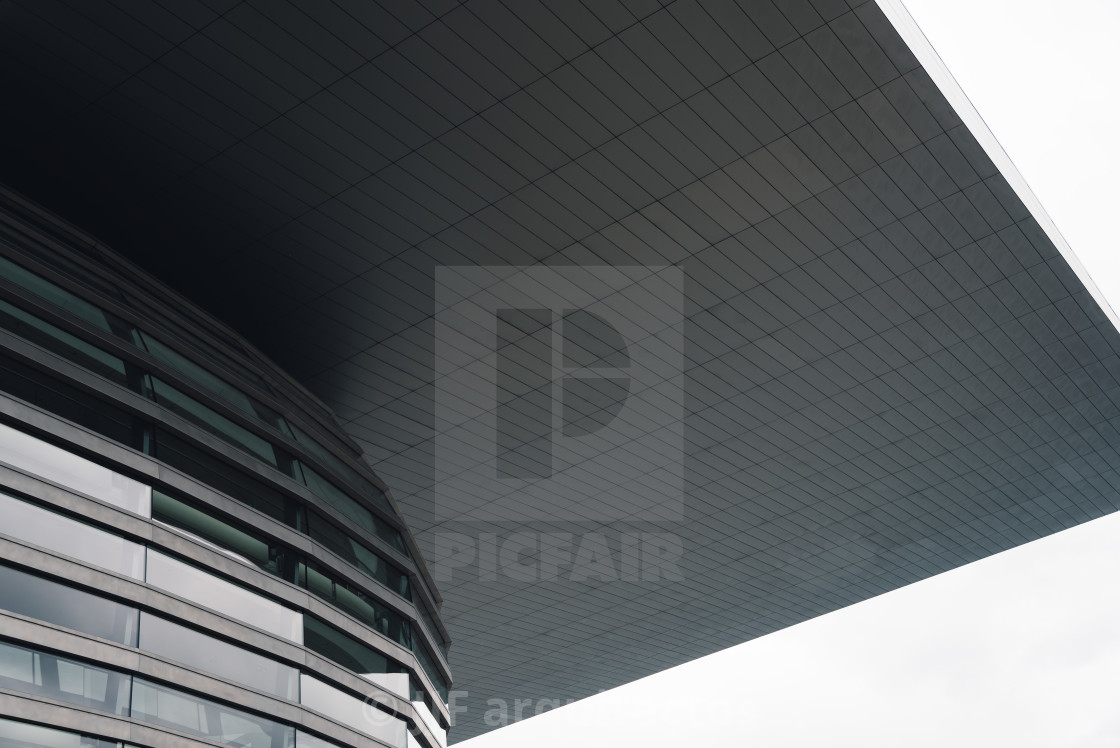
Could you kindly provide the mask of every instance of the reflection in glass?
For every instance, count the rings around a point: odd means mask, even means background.
[[[425,627],[435,643],[442,653],[445,659],[448,657],[448,649],[441,636],[431,613],[426,605],[420,600],[416,600],[415,606]]]
[[[37,545],[135,579],[142,580],[144,575],[144,547],[113,534],[4,494],[0,492],[0,533]]]
[[[117,672],[21,647],[0,642],[0,688],[11,690],[121,715],[128,715],[130,677]]]
[[[154,490],[153,495],[153,519],[182,530],[222,549],[228,551],[270,573],[292,582],[295,577],[295,554],[288,548],[219,518],[212,510],[205,510]]]
[[[298,643],[302,643],[302,623],[300,614],[266,598],[232,583],[220,579],[204,571],[149,549],[147,568],[147,580],[149,584],[235,619]]]
[[[340,556],[404,598],[411,600],[408,576],[397,567],[369,549],[317,513],[309,511],[311,515],[309,525],[309,535],[328,549]]]
[[[149,682],[135,677],[133,687],[132,718],[187,733],[237,748],[295,748],[295,732],[294,728],[230,707]]]
[[[71,421],[114,441],[133,447],[140,448],[135,418],[125,411],[44,373],[0,353],[0,390],[7,395],[29,402],[57,416]]]
[[[0,607],[11,612],[68,628],[129,646],[137,646],[137,609],[64,585],[5,566],[0,566]]]
[[[300,564],[299,582],[312,593],[345,611],[372,628],[407,648],[412,649],[412,636],[410,622],[394,611],[356,587],[335,576],[316,564]]]
[[[157,402],[175,412],[226,442],[264,461],[275,468],[278,464],[273,446],[266,440],[164,382],[153,377],[152,382]]]
[[[307,466],[301,464],[301,468],[306,485],[316,494],[324,499],[330,504],[370,533],[377,533],[379,523],[371,512],[357,501],[336,487],[329,481]]]
[[[435,686],[442,700],[446,703],[448,699],[447,683],[436,666],[434,661],[434,657],[429,652],[426,646],[420,642],[418,637],[412,650],[421,666],[432,682]]]
[[[230,403],[249,413],[253,413],[253,405],[249,397],[233,386],[172,348],[149,335],[140,331],[136,331],[140,344],[156,357],[193,381],[225,399]]]
[[[259,386],[265,386],[258,376],[224,353],[217,347],[197,335],[186,327],[171,320],[163,311],[125,289],[123,293],[124,299],[149,322],[162,328],[169,333],[169,339],[181,342],[198,352],[204,352],[203,356],[213,360],[251,382],[257,382]],[[164,302],[173,302],[172,297],[163,297]]]
[[[355,639],[313,616],[304,615],[304,643],[307,648],[360,675],[371,674],[407,672],[401,665]]]
[[[303,706],[310,708],[357,731],[386,742],[399,748],[405,748],[407,728],[404,721],[387,712],[381,710],[372,704],[345,693],[303,673],[300,680],[301,702]]]
[[[383,510],[393,516],[397,516],[395,511],[384,492],[377,487],[312,437],[292,424],[291,430],[296,440],[309,451],[322,461],[324,465],[339,475],[345,477],[353,486],[358,488],[366,496],[372,500]]]
[[[0,300],[0,326],[24,339],[53,352],[86,369],[122,385],[127,385],[127,374],[124,362],[119,358],[15,306]]]
[[[19,469],[143,516],[150,517],[150,488],[145,485],[50,444],[4,425],[0,425],[0,459]]]
[[[102,310],[78,296],[12,262],[6,258],[0,256],[0,276],[14,283],[103,330],[113,332],[109,318]]]
[[[104,740],[76,733],[8,719],[0,719],[0,743],[7,748],[117,748],[120,744],[115,741]]]
[[[141,616],[139,648],[200,670],[293,701],[298,700],[298,670],[247,650],[144,612]]]
[[[297,527],[295,502],[288,499],[280,492],[267,486],[205,451],[163,429],[156,429],[154,455],[159,460],[180,470],[207,485],[277,520]]]

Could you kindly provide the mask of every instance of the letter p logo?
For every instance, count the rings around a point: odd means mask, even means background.
[[[553,474],[552,463],[556,383],[553,309],[497,309],[497,385],[496,466],[498,478],[550,478]],[[560,378],[561,434],[565,437],[584,437],[603,429],[618,417],[629,395],[630,379],[626,376],[603,376],[585,373],[603,370],[626,372],[631,361],[621,332],[600,316],[587,310],[562,310],[560,348],[563,374]]]
[[[526,267],[437,267],[435,492],[437,520],[677,521],[683,517],[683,474],[682,273],[677,267],[599,267],[532,266]]]

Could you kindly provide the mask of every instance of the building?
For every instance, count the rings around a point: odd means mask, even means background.
[[[392,493],[441,590],[458,693],[447,694],[458,740],[513,720],[778,629],[1116,510],[1120,343],[1113,318],[1042,209],[895,0],[535,0],[131,3],[105,2],[10,2],[0,34],[7,106],[0,180],[79,225],[235,328],[326,402]]]
[[[118,745],[352,746],[445,746],[448,721],[447,633],[438,615],[439,599],[423,561],[384,484],[371,472],[325,406],[232,332],[96,242],[12,194],[4,194],[0,222],[0,517],[0,740],[5,746]]]

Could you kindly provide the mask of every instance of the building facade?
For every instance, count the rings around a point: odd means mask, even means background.
[[[438,614],[440,597],[394,501],[326,407],[235,334],[102,245],[12,193],[3,193],[0,220],[0,743],[6,746],[221,745],[261,747],[377,746],[438,748],[446,744],[449,638]]]

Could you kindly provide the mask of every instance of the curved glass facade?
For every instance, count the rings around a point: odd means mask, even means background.
[[[442,747],[447,741],[448,642],[438,614],[439,596],[388,493],[322,404],[232,333],[102,248],[57,243],[74,233],[60,221],[44,234],[0,206],[0,480],[0,661],[0,743],[24,746],[108,746],[211,743],[264,748],[361,745]]]

